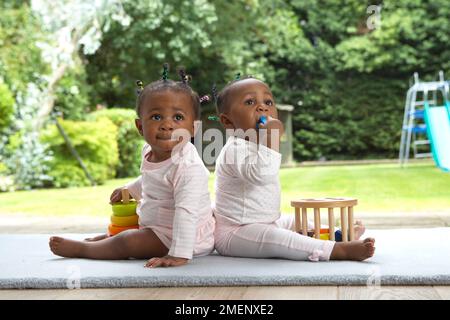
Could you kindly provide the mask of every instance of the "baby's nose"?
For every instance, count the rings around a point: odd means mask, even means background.
[[[267,112],[269,109],[267,105],[263,104],[259,104],[257,108],[258,111],[261,112]]]
[[[166,130],[170,131],[174,129],[173,123],[170,121],[163,121],[165,122],[161,123],[160,129],[162,130]]]

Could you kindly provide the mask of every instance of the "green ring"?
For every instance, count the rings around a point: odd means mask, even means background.
[[[119,203],[115,204],[112,204],[112,211],[115,216],[121,217],[130,216],[136,214],[136,209],[137,205],[136,201],[130,201],[130,203],[126,204]]]

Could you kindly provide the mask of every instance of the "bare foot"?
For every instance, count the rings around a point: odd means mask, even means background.
[[[355,240],[359,240],[364,233],[365,231],[365,226],[363,225],[361,220],[357,220],[355,223],[354,230]]]
[[[49,241],[50,250],[56,255],[64,257],[68,257],[72,258],[81,256],[81,252],[83,248],[83,241],[76,241],[63,238],[59,237],[51,237]]]
[[[90,242],[94,242],[97,241],[102,240],[109,237],[109,235],[107,234],[101,234],[103,235],[99,235],[94,237],[84,239],[84,241]]]
[[[347,242],[336,242],[330,257],[330,260],[347,260],[362,261],[371,257],[374,255],[375,249],[374,245],[376,240],[373,238],[367,238],[363,240],[358,240]]]

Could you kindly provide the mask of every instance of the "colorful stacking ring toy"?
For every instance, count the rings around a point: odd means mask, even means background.
[[[108,227],[108,235],[112,236],[129,229],[139,229],[139,219],[136,213],[137,201],[129,201],[129,193],[127,189],[122,189],[122,200],[120,203],[116,203],[112,204],[112,214],[110,219],[111,223]]]

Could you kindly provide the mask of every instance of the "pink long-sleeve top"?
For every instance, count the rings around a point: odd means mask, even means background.
[[[216,160],[216,181],[215,186],[216,192],[215,209],[214,213],[218,223],[226,222],[240,225],[254,223],[273,223],[281,216],[280,207],[281,190],[278,176],[281,163],[281,154],[261,144],[257,144],[231,135]]]
[[[168,249],[170,256],[190,259],[194,256],[206,255],[212,252],[214,248],[214,236],[215,220],[212,213],[208,184],[209,172],[204,165],[194,145],[189,142],[170,158],[158,163],[149,162],[147,158],[152,149],[147,143],[142,150],[141,176],[134,181],[126,185],[131,195],[139,202],[137,210],[140,228],[151,228]]]

